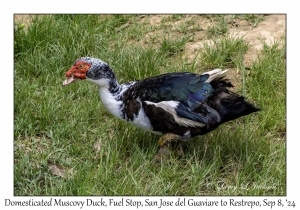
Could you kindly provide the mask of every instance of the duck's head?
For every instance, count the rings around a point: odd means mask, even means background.
[[[109,81],[115,80],[115,75],[112,70],[107,63],[106,63],[99,59],[88,57],[84,57],[77,59],[72,67],[66,73],[66,75],[67,79],[63,82],[63,86],[69,85],[70,84],[78,79],[83,80],[91,81],[99,86],[103,86],[108,85]]]

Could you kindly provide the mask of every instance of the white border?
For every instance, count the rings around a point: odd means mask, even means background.
[[[153,0],[146,3],[140,0],[108,1],[60,1],[57,0],[47,1],[28,0],[30,1],[9,1],[0,3],[2,8],[0,21],[1,25],[1,69],[1,80],[0,84],[1,96],[0,122],[1,140],[0,152],[1,158],[0,205],[0,209],[9,208],[4,206],[4,198],[22,200],[27,200],[31,197],[13,197],[13,105],[13,17],[13,13],[121,13],[216,13],[287,13],[287,123],[287,193],[287,197],[267,197],[266,199],[275,200],[278,199],[287,199],[296,201],[297,208],[300,205],[299,200],[295,196],[300,188],[298,179],[300,170],[299,169],[299,144],[300,140],[298,137],[299,124],[298,111],[300,107],[298,98],[300,94],[299,79],[299,73],[300,71],[298,62],[299,58],[299,17],[296,3],[292,3],[285,1],[263,1],[259,0],[243,1],[238,0],[232,1],[224,1],[220,0],[208,1],[193,1],[189,0],[181,1],[163,1]],[[85,200],[89,197],[62,197],[66,200]],[[264,197],[242,197],[251,200],[261,200],[265,199]],[[211,200],[230,199],[230,197],[208,197]],[[136,200],[144,200],[145,198],[136,196]],[[160,197],[153,197],[153,199],[160,199]],[[167,197],[167,199],[173,199],[173,197]],[[67,206],[62,209],[70,209]],[[205,199],[206,197],[202,197],[201,200]],[[38,197],[39,200],[44,197]]]

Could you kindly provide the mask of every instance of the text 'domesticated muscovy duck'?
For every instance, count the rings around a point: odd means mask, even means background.
[[[201,74],[182,72],[169,73],[124,84],[119,84],[116,79],[116,75],[109,66],[109,65],[99,59],[87,57],[83,57],[76,60],[71,69],[66,72],[67,79],[62,83],[65,86],[79,79],[90,81],[98,85],[101,100],[107,110],[117,117],[147,131],[161,135],[158,142],[160,149],[155,159],[161,159],[168,151],[168,147],[172,141],[186,141],[195,136],[205,134],[213,130],[220,125],[226,122],[259,110],[253,105],[245,101],[243,97],[228,90],[232,85],[223,75],[226,71],[217,69]]]

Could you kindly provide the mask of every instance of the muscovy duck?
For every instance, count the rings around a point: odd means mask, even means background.
[[[159,150],[156,156],[156,160],[161,160],[167,153],[171,142],[176,141],[183,142],[188,140],[192,137],[205,134],[213,130],[223,123],[260,110],[250,103],[245,101],[243,97],[228,90],[232,85],[223,75],[226,71],[219,69],[212,70],[202,74],[197,74],[186,72],[181,72],[169,73],[124,84],[119,84],[113,71],[108,64],[97,58],[83,57],[76,60],[73,66],[66,73],[67,78],[63,83],[63,87],[79,79],[89,81],[98,85],[101,100],[106,109],[119,119],[129,122],[138,127],[150,132],[161,135],[158,141]],[[179,154],[183,155],[182,149]]]

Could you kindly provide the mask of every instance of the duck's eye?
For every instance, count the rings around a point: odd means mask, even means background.
[[[85,66],[82,64],[81,64],[77,67],[80,69],[81,69]]]

